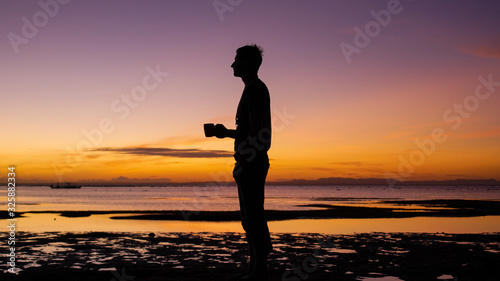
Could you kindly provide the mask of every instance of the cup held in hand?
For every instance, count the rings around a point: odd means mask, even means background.
[[[204,124],[204,132],[206,137],[211,137],[215,136],[215,124],[211,123],[208,123]]]

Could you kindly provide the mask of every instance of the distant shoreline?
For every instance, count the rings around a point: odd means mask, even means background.
[[[286,181],[270,181],[265,184],[269,186],[386,186],[390,188],[397,188],[407,186],[438,186],[465,187],[480,186],[500,189],[500,181],[493,179],[466,179],[444,180],[408,181],[395,181],[389,184],[386,179],[376,178],[319,178],[321,179],[311,180],[298,179]],[[150,180],[126,181],[117,181],[111,180],[109,181],[76,181],[71,183],[88,187],[130,187],[141,186],[164,187],[178,186],[181,187],[209,187],[232,186],[236,186],[233,181],[223,182],[216,182],[212,181],[204,182],[172,182],[166,181],[158,182]],[[27,183],[17,182],[17,186],[45,186],[49,187],[55,183],[51,182]]]

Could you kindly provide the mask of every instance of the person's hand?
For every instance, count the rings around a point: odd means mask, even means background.
[[[216,124],[214,127],[214,135],[218,138],[224,138],[228,136],[228,132],[227,134],[228,129],[222,124]]]

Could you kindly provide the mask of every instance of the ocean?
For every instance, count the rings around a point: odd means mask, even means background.
[[[236,186],[116,186],[112,187],[96,186],[84,186],[80,189],[52,189],[46,186],[17,186],[16,191],[16,211],[25,213],[17,221],[18,230],[30,232],[76,232],[99,231],[130,232],[243,232],[239,221],[215,222],[183,220],[160,220],[114,219],[123,215],[136,215],[136,211],[235,211],[239,209]],[[471,200],[500,200],[500,188],[496,186],[460,186],[404,186],[400,188],[391,188],[387,186],[266,186],[266,210],[310,210],[318,208],[310,205],[327,204],[372,207],[395,207],[395,203],[388,203],[383,201],[460,199]],[[270,231],[276,233],[308,233],[341,234],[380,232],[473,233],[500,232],[500,216],[493,215],[470,217],[447,217],[417,216],[405,218],[354,218],[318,219],[304,218],[269,222]],[[88,215],[74,217],[61,215],[62,211],[90,211]],[[98,214],[91,211],[128,211],[127,214]],[[413,205],[411,207],[425,211],[434,207]],[[0,195],[6,203],[7,193],[3,189]]]
[[[80,189],[52,189],[47,186],[17,186],[16,191],[17,212],[40,211],[57,211],[80,210],[91,211],[114,210],[146,210],[150,211],[169,210],[225,211],[239,210],[236,186],[153,186],[115,186],[111,187],[89,186],[84,186]],[[364,204],[387,200],[417,200],[450,199],[500,200],[500,187],[482,186],[459,187],[451,186],[405,186],[398,188],[373,185],[375,186],[267,186],[265,207],[269,210],[291,210],[314,209],[304,205],[313,204]],[[0,194],[3,198],[7,197],[7,192],[4,188]]]

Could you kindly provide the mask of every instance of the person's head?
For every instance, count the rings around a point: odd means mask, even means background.
[[[262,52],[263,52],[262,48],[256,45],[246,45],[237,49],[236,54],[235,60],[231,66],[234,71],[234,76],[238,77],[242,77],[252,75],[256,75],[262,62]]]

